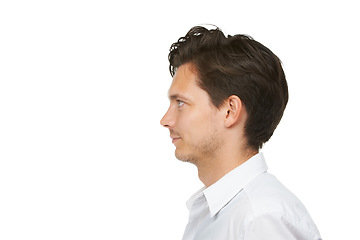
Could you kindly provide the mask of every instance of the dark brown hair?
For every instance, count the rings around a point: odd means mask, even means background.
[[[209,30],[203,27],[193,27],[186,35],[171,45],[169,56],[170,67],[169,67],[172,77],[180,65],[187,63],[191,63],[194,67],[199,80],[198,85],[206,91],[215,107],[219,108],[229,96],[234,95],[239,97],[245,106],[248,116],[245,126],[245,135],[247,139],[248,146],[254,149],[259,149],[269,140],[281,119],[288,100],[288,88],[284,73],[279,58],[265,46],[254,40],[249,36],[243,35],[225,36],[219,28]]]

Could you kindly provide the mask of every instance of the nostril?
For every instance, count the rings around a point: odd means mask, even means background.
[[[161,125],[166,128],[170,128],[169,127],[168,121],[167,123],[164,119],[164,117],[160,122]]]
[[[164,127],[168,127],[170,126],[166,123],[165,118],[165,116],[161,119],[160,124]]]
[[[170,112],[170,107],[168,110],[162,118],[160,122],[161,125],[166,128],[169,128],[171,124],[170,125],[171,120],[169,119],[172,119],[168,117],[170,117],[169,110]]]

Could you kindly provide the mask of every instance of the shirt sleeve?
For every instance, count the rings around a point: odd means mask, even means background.
[[[317,229],[312,229],[311,226],[307,226],[301,221],[294,221],[294,219],[287,218],[285,214],[279,213],[268,213],[256,217],[246,226],[244,240],[266,240],[270,239],[283,240],[321,240],[320,236],[317,233]]]

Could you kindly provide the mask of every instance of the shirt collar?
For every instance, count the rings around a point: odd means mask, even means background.
[[[203,187],[202,188],[192,195],[188,201],[186,203],[187,208],[190,210],[196,200],[204,195],[203,191],[207,188]]]
[[[238,167],[234,169],[228,173],[214,184],[207,188],[204,187],[198,191],[189,199],[186,206],[190,209],[195,200],[201,196],[204,195],[207,201],[209,208],[211,218],[215,215],[250,182],[256,177],[261,174],[267,171],[268,168],[265,161],[264,157],[262,153],[258,153]]]

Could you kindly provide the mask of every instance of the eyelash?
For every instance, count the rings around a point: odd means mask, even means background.
[[[185,103],[184,102],[180,100],[176,100],[177,103],[177,107],[182,107]]]

